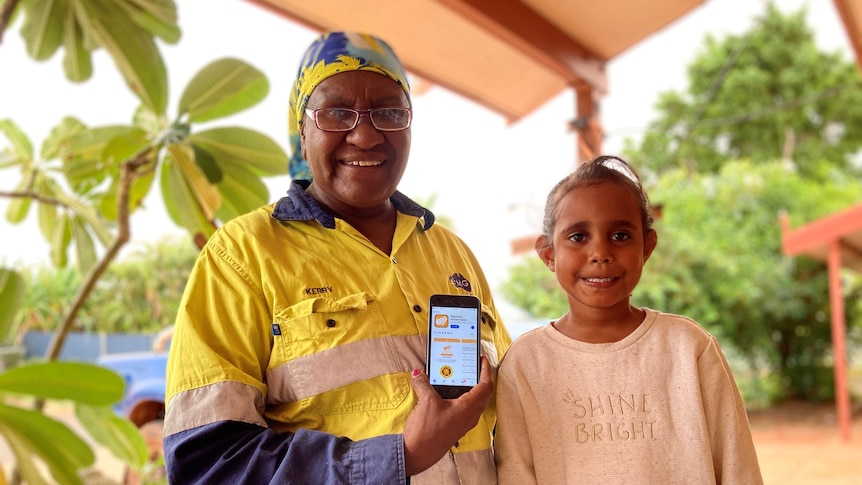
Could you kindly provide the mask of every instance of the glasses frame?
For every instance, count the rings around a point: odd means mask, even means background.
[[[382,107],[366,109],[359,109],[336,107],[310,109],[312,108],[305,108],[305,114],[312,119],[317,129],[328,132],[346,132],[354,130],[358,125],[360,120],[363,115],[367,116],[376,130],[386,132],[395,132],[405,130],[411,126],[412,122],[412,108],[400,107]],[[357,115],[353,125],[348,128],[340,129],[329,129],[323,128],[319,125],[317,115],[320,110],[340,110],[352,112]],[[375,112],[393,109],[402,110],[406,111],[408,116],[407,125],[402,128],[382,128],[377,125],[372,114]]]

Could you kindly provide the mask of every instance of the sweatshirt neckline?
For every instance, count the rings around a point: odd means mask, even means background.
[[[646,314],[642,323],[631,333],[619,341],[604,343],[592,343],[576,340],[565,335],[558,330],[553,325],[554,321],[544,326],[543,331],[552,340],[560,344],[583,352],[600,353],[619,351],[637,343],[649,330],[654,324],[658,315],[657,311],[647,308],[642,308]]]

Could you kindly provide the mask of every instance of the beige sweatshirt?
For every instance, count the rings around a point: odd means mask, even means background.
[[[497,392],[498,419],[495,443],[499,484],[678,484],[682,485],[723,484],[763,484],[743,402],[727,362],[715,338],[688,318],[645,309],[647,317],[631,335],[615,343],[591,344],[567,338],[550,325],[528,332],[516,340],[500,364]]]

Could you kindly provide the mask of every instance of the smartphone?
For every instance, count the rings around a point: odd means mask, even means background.
[[[441,397],[448,399],[456,398],[468,391],[478,383],[480,368],[480,327],[481,303],[477,297],[468,295],[449,295],[435,294],[429,298],[429,317],[426,359],[426,372],[431,384]]]

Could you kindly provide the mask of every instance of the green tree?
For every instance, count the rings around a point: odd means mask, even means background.
[[[862,199],[862,187],[835,168],[823,171],[828,183],[814,181],[790,170],[781,162],[755,164],[746,160],[726,163],[718,174],[693,175],[682,169],[667,173],[652,191],[652,200],[663,205],[663,217],[658,225],[660,244],[645,272],[636,301],[641,304],[691,316],[726,342],[731,342],[755,367],[761,363],[781,378],[776,398],[828,399],[833,396],[827,272],[824,263],[804,257],[790,257],[782,255],[779,214],[786,212],[797,226],[832,213]],[[849,274],[845,297],[851,302],[862,296],[862,286]],[[850,327],[862,325],[856,308],[847,308],[847,320]]]
[[[842,169],[852,169],[849,156],[862,148],[862,88],[858,67],[838,54],[818,51],[811,29],[806,25],[806,10],[785,15],[769,2],[764,13],[749,31],[721,39],[706,37],[702,51],[688,67],[688,87],[686,92],[668,92],[661,94],[656,104],[658,114],[639,143],[628,140],[624,151],[628,160],[643,170],[657,173],[683,166],[699,172],[717,172],[726,160],[745,157],[759,164],[782,158],[792,160],[803,175],[817,177],[821,159],[826,159]]]

